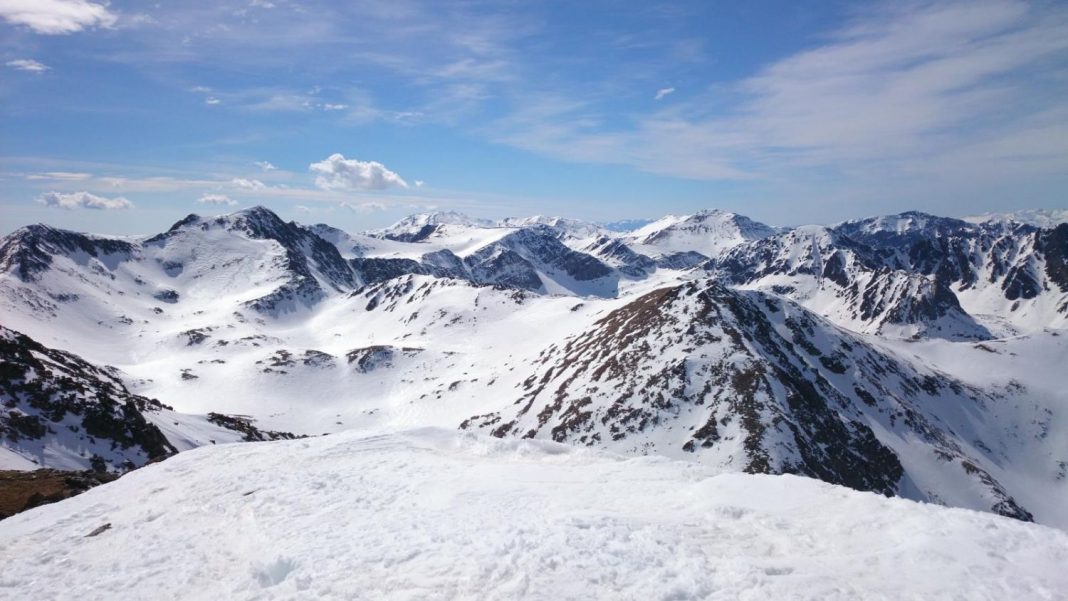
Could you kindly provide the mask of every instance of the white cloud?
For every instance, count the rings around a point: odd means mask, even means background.
[[[341,153],[336,153],[322,161],[310,164],[309,169],[318,175],[315,180],[315,185],[324,190],[380,190],[393,187],[408,188],[407,182],[398,175],[380,163],[373,161],[366,162],[353,159],[346,159]]]
[[[197,201],[196,203],[212,205],[221,205],[234,206],[238,202],[223,194],[210,194],[203,194]]]
[[[259,167],[265,172],[272,171],[278,168],[268,161],[256,161],[254,164]]]
[[[666,88],[662,88],[658,90],[655,95],[654,100],[658,101],[675,92],[675,87],[668,87]]]
[[[215,97],[209,97],[205,99],[205,103],[212,106],[217,105],[221,103],[221,100]]]
[[[98,26],[107,28],[113,26],[117,20],[117,16],[109,10],[106,5],[85,0],[0,0],[0,17],[12,24],[27,26],[36,33],[50,35],[70,34],[84,29]]]
[[[424,186],[425,182],[421,180],[416,180],[415,179],[414,184],[416,188],[420,188]]]
[[[6,62],[6,65],[17,70],[39,73],[51,69],[48,66],[35,60],[29,59],[17,59]]]
[[[304,205],[297,205],[294,207],[297,212],[301,213],[306,214],[311,212],[311,208],[308,207]]]
[[[354,212],[363,213],[378,212],[387,210],[387,206],[381,203],[377,202],[351,203],[349,202],[343,202],[339,205]]]
[[[232,185],[240,189],[250,191],[258,191],[266,189],[268,186],[258,179],[235,178],[230,181]]]
[[[83,208],[100,210],[127,209],[134,207],[133,203],[123,197],[108,198],[99,196],[86,192],[63,193],[52,191],[43,194],[37,198],[36,202],[52,207],[67,209]]]
[[[347,109],[349,105],[343,104],[336,104],[326,103],[321,105],[322,106],[322,110],[327,111],[339,111]]]
[[[93,178],[92,174],[80,172],[46,172],[27,175],[25,179],[34,180],[76,181],[83,181]]]

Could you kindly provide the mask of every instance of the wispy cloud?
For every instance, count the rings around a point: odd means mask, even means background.
[[[95,195],[85,191],[69,193],[63,193],[52,191],[43,194],[36,199],[37,202],[46,206],[60,208],[69,210],[79,208],[102,210],[126,209],[133,208],[134,204],[124,197],[109,198]]]
[[[259,167],[262,171],[267,172],[277,170],[277,167],[268,161],[256,161],[254,164]]]
[[[484,130],[501,142],[572,161],[625,164],[656,174],[707,180],[792,177],[814,169],[835,171],[839,176],[877,173],[881,181],[894,176],[905,177],[919,169],[929,170],[964,153],[977,162],[970,167],[979,173],[989,168],[1003,173],[1006,167],[993,149],[1010,147],[1042,155],[1048,168],[1063,170],[1068,159],[1068,121],[1054,117],[1068,92],[1062,65],[1068,46],[1068,11],[1057,8],[1045,10],[1014,2],[969,2],[895,5],[861,17],[816,46],[770,64],[751,77],[647,115],[637,115],[621,126],[601,128],[599,106],[558,97],[532,97],[525,108],[488,125]],[[715,97],[737,99],[726,111]],[[1031,127],[1031,122],[1045,113],[1043,128]]]
[[[309,169],[316,174],[315,185],[324,190],[382,190],[394,187],[408,188],[407,182],[397,174],[387,168],[383,164],[373,161],[362,161],[354,159],[346,159],[341,153],[335,153],[322,161],[310,164]]]
[[[247,191],[260,191],[266,189],[268,186],[263,182],[257,179],[239,178],[233,178],[230,182],[231,185],[239,189]]]
[[[196,202],[200,204],[234,206],[238,202],[223,194],[216,194],[210,193],[208,194],[204,194],[198,198]]]
[[[26,27],[38,34],[53,35],[68,34],[95,27],[111,27],[117,22],[117,16],[109,10],[108,5],[84,0],[3,0],[0,4],[0,17],[12,24]]]
[[[38,73],[40,73],[50,69],[48,66],[33,59],[16,59],[5,62],[7,66],[17,70]]]
[[[344,201],[339,204],[341,206],[357,213],[368,213],[384,211],[388,208],[385,204],[378,202],[370,202],[356,203]]]
[[[661,88],[655,93],[654,100],[659,101],[671,94],[675,92],[675,87],[668,87],[666,88]]]
[[[82,181],[87,180],[93,177],[91,173],[77,172],[68,172],[55,171],[51,172],[37,173],[26,175],[26,179],[31,180],[73,181]]]

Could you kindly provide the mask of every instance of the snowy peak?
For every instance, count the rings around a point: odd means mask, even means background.
[[[519,228],[537,226],[544,226],[552,229],[558,233],[561,239],[570,240],[582,240],[599,237],[608,234],[607,230],[595,224],[578,220],[559,217],[550,217],[538,215],[524,218],[506,218],[497,223],[502,227],[512,227]]]
[[[483,228],[494,227],[494,223],[488,220],[473,218],[455,211],[444,211],[418,214],[409,216],[382,230],[368,232],[369,235],[402,242],[419,242],[427,238],[442,226],[453,226],[477,228]]]
[[[763,239],[776,233],[773,228],[740,215],[713,209],[686,216],[667,216],[646,226],[624,235],[634,248],[640,250],[645,249],[646,254],[660,255],[681,252],[696,252],[708,257],[714,257],[746,241]]]
[[[90,259],[115,261],[127,259],[135,248],[134,244],[126,240],[89,235],[55,228],[42,224],[37,224],[21,228],[0,241],[0,273],[15,273],[23,281],[33,281],[39,273],[49,268],[55,256],[71,257],[78,262],[85,263]]]
[[[833,228],[847,235],[854,234],[862,234],[872,236],[881,234],[902,236],[915,234],[930,235],[947,235],[974,230],[972,225],[964,221],[956,219],[936,216],[917,211],[909,211],[900,214],[874,217],[844,222]]]
[[[997,223],[1008,223],[1012,222],[1030,225],[1036,227],[1049,229],[1068,222],[1068,209],[1032,209],[1001,213],[988,213],[981,215],[965,217],[964,220],[974,224]]]
[[[283,251],[279,265],[287,274],[287,281],[267,296],[251,301],[249,307],[260,312],[274,314],[289,312],[303,306],[311,306],[324,298],[329,291],[348,291],[357,285],[357,276],[336,246],[319,236],[311,229],[293,222],[285,222],[276,214],[263,206],[256,206],[226,215],[210,218],[191,215],[175,224],[168,232],[149,239],[146,243],[164,248],[173,243],[183,246],[191,246],[195,256],[197,248],[208,243],[206,236],[213,231],[221,231],[252,240],[264,240],[276,242]]]

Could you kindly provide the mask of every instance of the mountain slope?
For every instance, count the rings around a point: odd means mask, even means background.
[[[187,598],[191,591],[204,598],[425,599],[479,598],[578,599],[788,598],[797,600],[1051,598],[1067,588],[1068,533],[990,515],[890,499],[790,476],[716,475],[705,466],[656,458],[627,458],[537,441],[502,441],[438,430],[420,430],[373,436],[349,433],[309,440],[198,449],[135,472],[59,504],[37,508],[0,522],[0,561],[6,569],[0,587],[10,599]]]
[[[1009,468],[1016,449],[1005,445],[1009,428],[1040,417],[1038,412],[1019,415],[1011,425],[990,407],[1000,401],[943,374],[903,362],[797,307],[763,294],[734,292],[714,281],[700,281],[652,292],[608,314],[585,332],[546,350],[522,386],[522,396],[506,409],[467,420],[460,427],[481,429],[494,435],[546,438],[631,452],[668,454],[697,453],[701,460],[728,470],[755,473],[797,473],[863,490],[948,502],[1029,520],[1033,517],[993,474]],[[1041,444],[1041,429],[1031,427],[1027,444]]]
[[[0,326],[0,469],[24,469],[34,466],[73,470],[86,469],[123,471],[165,458],[179,451],[209,443],[271,438],[275,433],[261,433],[249,424],[220,415],[206,416],[182,415],[156,400],[130,393],[117,370],[95,366],[70,353],[48,348],[21,334]]]
[[[781,294],[854,331],[876,334],[916,337],[934,336],[950,339],[982,339],[991,337],[990,331],[962,308],[948,281],[937,277],[931,277],[885,261],[876,250],[834,229],[820,226],[806,226],[735,247],[707,264],[706,268],[734,285]]]

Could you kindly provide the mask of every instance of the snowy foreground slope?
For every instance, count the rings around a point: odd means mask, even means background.
[[[648,457],[625,457],[543,441],[507,441],[431,428],[370,437],[349,433],[308,440],[201,448],[147,467],[63,503],[37,508],[0,523],[0,598],[15,601],[38,599],[506,599],[1058,599],[1068,588],[1068,533],[988,514],[886,498],[797,477],[735,474],[713,476],[699,464]]]

